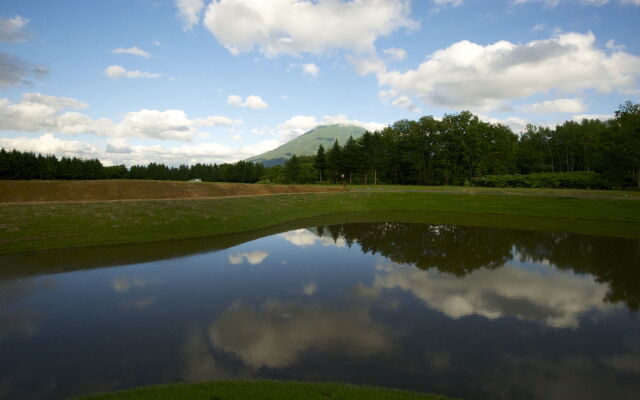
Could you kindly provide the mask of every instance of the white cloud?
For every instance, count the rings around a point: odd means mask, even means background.
[[[104,74],[108,77],[113,79],[128,78],[135,78],[133,79],[142,78],[158,78],[163,75],[159,73],[152,73],[143,71],[135,70],[128,70],[118,65],[111,65],[104,70]]]
[[[240,96],[236,95],[229,95],[227,98],[227,103],[234,106],[243,107],[254,109],[263,109],[268,108],[268,104],[259,96],[251,95],[244,99]]]
[[[395,61],[401,61],[405,59],[406,59],[407,55],[406,51],[404,49],[400,48],[388,48],[383,51],[384,54],[388,56],[390,60]]]
[[[182,20],[183,26],[185,30],[189,30],[199,23],[202,11],[205,5],[204,0],[176,0],[175,5],[178,10],[180,19]]]
[[[191,140],[200,126],[220,126],[231,127],[242,123],[238,120],[233,120],[227,117],[217,116],[212,116],[193,120],[188,118],[187,114],[181,110],[167,110],[163,111],[143,109],[143,110],[127,113],[115,128],[111,135],[121,137],[150,137],[160,139]]]
[[[317,77],[320,71],[318,66],[316,64],[312,63],[306,63],[308,64],[303,64],[302,67],[303,73],[312,77],[315,78]]]
[[[388,35],[401,28],[415,28],[418,24],[409,18],[410,4],[409,0],[385,0],[353,1],[345,2],[333,0],[220,0],[210,2],[203,22],[216,39],[233,54],[250,51],[256,47],[269,58],[283,54],[320,53],[330,49],[344,49],[356,52],[366,52],[374,50],[374,43],[379,37]]]
[[[243,263],[245,260],[252,265],[256,265],[261,263],[268,257],[269,253],[265,251],[252,251],[254,252],[241,253],[229,254],[228,259],[229,263],[235,265]]]
[[[288,141],[320,125],[329,125],[338,124],[359,126],[370,131],[381,130],[387,125],[375,122],[367,122],[356,120],[348,119],[346,115],[339,115],[330,116],[328,115],[320,119],[313,116],[297,115],[282,123],[277,126],[274,133],[280,140],[280,144]]]
[[[514,132],[517,133],[524,132],[528,124],[531,122],[522,118],[513,116],[506,118],[496,118],[487,116],[480,114],[477,116],[483,121],[494,124],[499,124],[507,126]],[[541,124],[546,126],[550,124],[548,124]],[[540,123],[535,125],[541,125]]]
[[[364,357],[387,352],[390,345],[390,331],[373,321],[365,310],[357,308],[330,310],[317,305],[286,303],[271,301],[257,310],[243,304],[235,304],[223,313],[209,328],[209,337],[212,345],[219,350],[233,354],[250,367],[259,368],[263,366],[274,368],[283,368],[295,363],[304,352],[311,349],[332,352],[348,351],[351,356],[360,356]]]
[[[586,110],[586,106],[581,98],[563,98],[562,99],[558,99],[540,102],[523,106],[522,109],[530,113],[579,113]]]
[[[47,133],[37,138],[22,137],[10,138],[0,138],[0,148],[11,149],[16,149],[20,151],[27,151],[44,154],[53,154],[60,157],[62,156],[86,158],[95,158],[99,151],[95,146],[79,141],[70,141],[57,138],[52,133]]]
[[[379,83],[401,94],[417,97],[427,104],[459,110],[463,108],[486,110],[504,106],[505,101],[551,92],[571,93],[593,90],[603,93],[617,92],[626,93],[637,86],[637,78],[640,73],[640,57],[619,51],[609,55],[595,47],[595,36],[590,32],[586,34],[574,33],[562,34],[550,39],[518,44],[502,41],[485,46],[466,41],[457,42],[449,47],[435,52],[416,68],[405,72],[393,71],[382,71],[377,74]]]
[[[18,42],[26,40],[28,38],[24,31],[24,27],[28,24],[29,20],[21,16],[17,15],[15,17],[9,18],[0,17],[0,42]]]
[[[127,54],[134,55],[145,58],[149,58],[153,56],[148,52],[141,49],[136,46],[133,47],[129,48],[119,48],[112,50],[113,55],[114,54]]]
[[[412,266],[389,265],[379,265],[373,285],[365,293],[375,293],[381,290],[397,288],[410,292],[429,306],[442,312],[452,318],[456,319],[471,315],[479,315],[491,319],[510,317],[541,322],[551,327],[575,328],[579,326],[580,318],[584,313],[593,310],[604,312],[618,307],[604,301],[608,290],[607,286],[596,282],[591,276],[583,276],[551,269],[542,271],[531,271],[518,267],[506,266],[496,270],[481,269],[472,272],[463,279],[433,270],[423,271]]]
[[[280,236],[288,242],[299,247],[306,247],[313,246],[318,243],[325,247],[332,246],[341,248],[346,247],[346,241],[341,237],[334,242],[332,238],[324,236],[319,236],[306,229],[300,229],[291,231],[280,234]]]
[[[87,108],[87,104],[75,99],[43,95],[38,93],[25,93],[20,103],[12,103],[7,99],[0,99],[0,130],[27,132],[41,132],[50,131],[73,135],[78,134],[91,134],[99,136],[122,137],[146,137],[160,139],[191,140],[201,127],[233,127],[243,122],[222,116],[210,116],[191,120],[183,110],[168,110],[162,111],[145,109],[137,111],[126,113],[120,122],[114,123],[108,119],[93,119],[84,114],[66,110],[73,109]]]
[[[606,121],[614,118],[614,114],[580,114],[572,116],[572,120],[578,122],[580,122],[585,119],[590,120],[597,120]]]

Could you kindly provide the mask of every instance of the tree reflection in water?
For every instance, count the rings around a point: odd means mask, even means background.
[[[400,264],[412,264],[423,270],[431,269],[461,277],[481,268],[496,269],[519,255],[521,262],[529,261],[549,264],[563,270],[570,270],[576,273],[593,275],[598,282],[605,283],[610,287],[604,301],[625,303],[631,310],[637,311],[640,307],[640,239],[604,237],[570,234],[559,232],[547,232],[499,229],[453,225],[431,225],[387,222],[325,226],[316,227],[315,232],[320,236],[329,236],[335,241],[343,237],[349,247],[356,242],[364,253],[378,254]]]

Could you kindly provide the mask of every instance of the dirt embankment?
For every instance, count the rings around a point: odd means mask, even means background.
[[[338,187],[307,186],[301,185],[271,185],[197,182],[155,181],[98,180],[93,181],[0,181],[0,203],[15,202],[79,201],[132,200],[161,199],[185,199],[276,194],[339,191]]]

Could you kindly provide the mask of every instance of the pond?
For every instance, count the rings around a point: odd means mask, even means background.
[[[95,265],[70,251],[20,258],[28,273],[0,275],[0,398],[53,399],[164,382],[242,379],[270,379],[350,382],[423,391],[471,399],[636,399],[640,390],[640,319],[636,311],[640,305],[640,240],[454,225],[434,225],[387,222],[318,226],[288,231],[220,249],[102,268],[84,269]],[[32,267],[46,259],[72,271],[45,274]]]

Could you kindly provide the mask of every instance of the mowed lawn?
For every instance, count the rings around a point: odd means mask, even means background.
[[[156,200],[20,203],[0,203],[0,254],[6,254],[59,248],[181,239],[250,231],[298,220],[303,227],[305,218],[340,214],[369,213],[376,220],[384,220],[386,215],[395,220],[404,218],[411,222],[453,223],[528,229],[558,230],[579,233],[632,237],[640,237],[640,201],[626,197],[616,198],[578,197],[548,194],[543,195],[520,193],[516,195],[477,192],[440,193],[425,191],[370,191],[287,194],[225,198]]]

